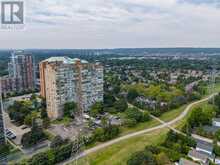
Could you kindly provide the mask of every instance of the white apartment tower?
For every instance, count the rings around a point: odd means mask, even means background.
[[[103,101],[103,67],[99,63],[91,64],[84,60],[77,59],[73,59],[66,57],[52,57],[46,60],[45,60],[40,63],[40,76],[41,96],[46,98],[48,115],[51,119],[55,119],[63,117],[63,107],[65,103],[73,101],[78,104],[78,108],[82,111],[88,111],[91,105],[92,105],[96,102]]]

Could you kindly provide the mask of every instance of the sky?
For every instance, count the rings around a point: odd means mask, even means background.
[[[139,48],[162,47],[220,47],[220,0],[24,0],[25,4],[25,30],[4,30],[0,28],[0,49],[25,49],[29,48],[50,49],[61,49],[66,48],[70,49],[81,48]]]

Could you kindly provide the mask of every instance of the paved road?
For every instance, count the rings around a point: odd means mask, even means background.
[[[69,163],[73,162],[73,161],[86,156],[92,153],[96,152],[101,149],[105,148],[121,141],[124,140],[140,135],[148,133],[156,130],[161,129],[166,127],[171,128],[171,126],[175,124],[186,116],[191,109],[191,108],[197,104],[201,103],[208,100],[217,94],[218,93],[215,93],[205,98],[198,101],[192,103],[188,105],[182,113],[176,118],[168,122],[165,122],[159,119],[162,124],[161,125],[150,128],[140,131],[132,133],[129,134],[115,139],[104,143],[96,146],[90,149],[84,151],[78,155],[62,163],[59,164],[61,165],[65,165]],[[158,121],[158,118],[154,118],[157,119]]]

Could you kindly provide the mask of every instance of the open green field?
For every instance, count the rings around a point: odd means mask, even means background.
[[[155,145],[161,143],[166,137],[166,135],[169,130],[166,128],[162,128],[162,129],[149,133],[122,141],[106,148],[99,151],[95,153],[91,154],[85,158],[78,160],[78,162],[73,162],[71,165],[78,163],[78,165],[109,165],[109,163],[112,165],[126,165],[127,160],[128,160],[132,153],[142,150],[145,146],[150,145]],[[176,117],[184,110],[185,106],[182,107],[165,113],[160,117],[160,118],[165,121],[169,121],[175,118]],[[186,118],[180,122],[179,122],[174,126],[178,127],[181,127],[186,121],[187,116]],[[152,126],[148,126],[149,128]]]
[[[180,115],[182,111],[186,108],[187,105],[183,105],[185,106],[182,106],[176,109],[171,110],[161,115],[159,118],[164,121],[167,122],[175,118]]]
[[[122,136],[130,133],[139,131],[145,129],[160,125],[160,122],[154,119],[151,120],[146,122],[140,123],[139,123],[134,127],[130,128],[126,127],[122,127],[121,130],[121,134],[118,136]]]
[[[76,162],[71,163],[70,165],[73,165],[77,163],[79,165],[110,165],[108,164],[115,165],[126,165],[126,163],[132,153],[142,150],[145,146],[150,145],[158,144],[162,142],[165,138],[168,131],[167,127],[159,130],[139,136],[126,140],[120,142],[101,150],[89,155],[85,158],[80,159]],[[165,121],[169,121],[179,116],[186,106],[186,105],[176,109],[165,113],[159,118]],[[152,120],[150,125],[149,122],[145,123],[143,123],[143,126],[139,126],[133,130],[124,130],[126,134],[135,130],[139,130],[142,127],[143,129],[152,127],[154,124],[153,125],[154,120]],[[190,115],[192,111],[190,111],[185,118],[180,121],[174,125],[176,128],[180,129],[185,123],[187,119]],[[204,102],[203,102],[193,106],[192,109],[199,106],[207,106],[207,101],[206,101]],[[220,90],[220,83],[218,83],[215,87],[215,92],[219,92]],[[147,127],[144,127],[146,123]]]
[[[81,159],[76,162],[71,163],[70,165],[76,165],[74,164],[81,165],[126,165],[126,163],[131,154],[137,151],[143,150],[147,145],[155,145],[165,140],[168,130],[169,129],[165,128],[160,130],[152,132],[153,133],[142,135],[137,137],[122,141],[97,152],[93,154],[91,154],[85,158]]]

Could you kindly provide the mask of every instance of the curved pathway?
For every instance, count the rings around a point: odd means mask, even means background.
[[[99,150],[105,148],[121,141],[124,140],[140,135],[144,134],[160,129],[167,127],[171,128],[171,125],[175,124],[179,121],[183,119],[188,113],[191,109],[192,107],[198,104],[206,101],[210,99],[218,93],[215,93],[211,95],[198,101],[196,101],[192,103],[190,103],[180,115],[174,119],[168,122],[165,122],[156,117],[152,116],[151,117],[161,122],[162,124],[157,126],[139,131],[125,135],[101,144],[94,147],[90,149],[88,149],[84,151],[78,155],[74,157],[73,157],[66,161],[62,163],[59,164],[61,165],[65,165],[69,163],[73,162],[73,161],[86,156]]]

